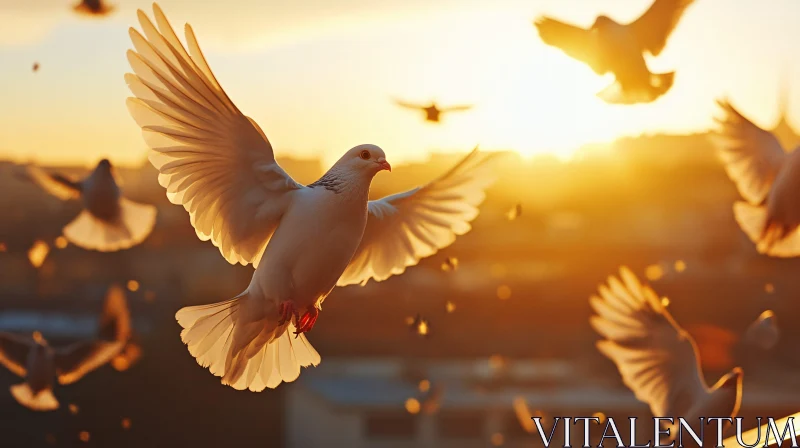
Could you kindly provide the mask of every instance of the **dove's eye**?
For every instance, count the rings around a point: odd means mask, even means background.
[[[369,160],[371,156],[369,152],[370,151],[364,150],[360,153],[360,158],[364,160]]]

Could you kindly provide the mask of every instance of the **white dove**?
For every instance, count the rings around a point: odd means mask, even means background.
[[[775,347],[778,343],[780,334],[775,315],[772,310],[766,310],[749,326],[745,334],[745,340],[750,344],[764,350],[769,350]]]
[[[154,206],[133,202],[121,196],[121,192],[114,177],[111,164],[107,159],[103,159],[89,176],[77,183],[59,174],[50,174],[31,164],[27,170],[31,178],[47,192],[63,200],[81,199],[84,209],[78,217],[64,227],[63,233],[69,242],[86,249],[108,252],[130,248],[145,240],[155,226],[156,210]]]
[[[35,411],[50,411],[58,409],[59,403],[53,393],[53,387],[56,380],[63,385],[73,384],[88,373],[110,361],[126,344],[130,335],[130,318],[124,294],[107,294],[99,321],[97,338],[78,342],[61,348],[54,348],[37,332],[30,338],[7,333],[0,333],[0,362],[13,373],[26,379],[23,383],[10,386],[11,395],[21,404]]]
[[[756,246],[759,253],[777,257],[794,257],[800,255],[800,203],[797,193],[800,188],[800,151],[795,150],[787,154],[774,135],[751,122],[726,101],[717,101],[726,116],[717,120],[722,128],[712,136],[729,177],[734,181],[739,192],[746,202],[737,201],[733,208],[736,219],[742,229]]]
[[[651,6],[641,17],[629,24],[623,25],[604,15],[598,16],[590,29],[586,29],[546,17],[539,18],[534,23],[542,39],[546,44],[557,47],[570,56],[587,64],[599,75],[610,72],[615,75],[615,82],[597,94],[604,101],[614,104],[631,104],[652,102],[668,91],[673,84],[674,72],[655,74],[651,73],[642,53],[647,52],[657,57],[664,48],[671,32],[677,25],[685,9],[691,4],[694,0],[655,0]]]
[[[128,107],[152,150],[150,160],[160,173],[159,180],[171,202],[184,206],[200,239],[212,241],[229,263],[253,264],[256,269],[247,290],[227,301],[203,306],[185,307],[175,315],[183,330],[180,336],[198,362],[235,389],[263,390],[297,379],[301,366],[317,365],[321,358],[303,335],[314,327],[322,302],[334,287],[384,280],[440,250],[468,231],[491,179],[484,167],[486,156],[474,151],[444,176],[426,186],[375,201],[367,201],[371,180],[380,170],[392,170],[381,147],[363,144],[347,151],[319,180],[305,187],[293,180],[275,161],[271,144],[255,122],[241,113],[226,95],[209,68],[190,26],[185,27],[188,53],[175,34],[160,8],[154,4],[155,26],[141,10],[138,15],[144,36],[131,27],[130,36],[136,51],[127,52],[134,74],[126,74],[126,81],[136,98],[128,98]]]
[[[699,363],[699,357],[695,343],[690,335],[676,323],[660,299],[650,287],[642,285],[633,273],[623,266],[620,270],[621,281],[611,275],[608,280],[608,285],[599,286],[599,296],[590,297],[590,304],[599,315],[590,318],[591,325],[605,340],[598,341],[597,348],[617,365],[624,383],[631,389],[639,400],[648,404],[654,417],[683,417],[689,422],[697,422],[698,417],[736,417],[741,403],[743,371],[738,366],[725,375],[712,387],[708,388]]]

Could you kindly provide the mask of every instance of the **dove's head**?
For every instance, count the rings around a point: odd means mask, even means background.
[[[391,166],[386,159],[384,151],[379,146],[368,144],[364,144],[352,148],[343,156],[337,164],[342,164],[350,169],[363,174],[371,178],[380,171],[385,170],[391,171]]]
[[[102,170],[109,171],[110,171],[112,166],[109,160],[107,159],[102,159],[98,164],[98,168]]]
[[[613,20],[608,17],[604,15],[599,15],[592,26],[592,29],[602,29],[607,27],[615,23]]]

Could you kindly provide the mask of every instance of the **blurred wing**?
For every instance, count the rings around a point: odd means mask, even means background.
[[[29,338],[7,333],[0,333],[0,363],[13,373],[21,377],[25,377],[27,373],[27,357],[35,342]]]
[[[621,270],[622,281],[610,276],[608,286],[600,285],[600,297],[594,296],[590,298],[590,303],[598,315],[591,318],[592,327],[607,340],[598,342],[598,349],[616,364],[624,382],[634,393],[638,399],[649,404],[653,415],[657,417],[670,417],[683,416],[696,399],[706,393],[707,389],[699,364],[699,357],[692,337],[677,325],[658,297],[651,288],[641,285],[635,276],[625,266]]]
[[[452,106],[440,109],[440,112],[444,112],[463,111],[468,110],[472,108],[474,106],[470,105],[459,105],[455,106]]]
[[[716,119],[722,129],[712,136],[729,177],[733,180],[743,198],[753,205],[757,205],[764,202],[783,163],[785,156],[784,150],[775,136],[771,133],[757,126],[741,114],[731,105],[726,101],[717,101],[725,115],[723,119]]]
[[[486,162],[491,156],[478,152],[477,147],[445,175],[425,186],[370,202],[368,206],[368,220],[362,240],[352,259],[337,283],[342,286],[359,283],[363,285],[371,278],[381,281],[393,275],[402,273],[409,266],[415,265],[422,259],[451,244],[457,236],[467,233],[471,228],[470,223],[479,213],[478,207],[485,197],[485,190],[494,180]]]
[[[547,44],[558,48],[571,57],[587,64],[598,74],[603,74],[606,70],[599,68],[595,50],[594,52],[595,40],[591,30],[586,29],[545,17],[541,17],[534,22],[542,41]]]
[[[424,109],[424,106],[422,106],[410,103],[395,99],[395,103],[400,106],[403,107],[417,110]]]
[[[640,17],[629,25],[632,29],[643,49],[649,52],[654,56],[658,56],[664,48],[670,34],[677,25],[683,13],[688,6],[692,4],[694,0],[655,0],[649,9]]]
[[[120,286],[115,284],[110,287],[106,294],[103,311],[101,315],[99,323],[98,336],[101,340],[126,342],[130,339],[131,333],[131,325],[129,312],[126,297],[124,292]]]
[[[28,165],[27,172],[30,178],[43,189],[50,194],[62,200],[69,200],[79,198],[81,191],[81,187],[80,183],[71,180],[59,174],[50,174],[35,165]]]
[[[57,377],[60,384],[67,385],[75,382],[88,373],[105,364],[118,354],[125,345],[125,342],[106,342],[95,340],[90,341],[81,341],[55,351],[55,361]]]
[[[141,10],[138,15],[145,37],[131,27],[130,35],[136,51],[129,50],[128,59],[135,74],[126,74],[126,81],[136,98],[128,98],[128,110],[142,129],[144,138],[152,150],[149,161],[159,170],[159,183],[167,189],[167,196],[172,203],[182,205],[189,212],[192,224],[201,240],[211,240],[230,263],[257,264],[262,252],[290,201],[288,192],[301,188],[275,161],[271,145],[261,129],[232,103],[213,75],[201,51],[190,26],[186,24],[186,36],[189,52],[184,48],[158,6],[154,4],[154,14],[158,30]]]

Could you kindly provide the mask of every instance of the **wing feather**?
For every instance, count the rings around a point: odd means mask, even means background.
[[[665,47],[669,36],[679,22],[685,10],[692,4],[694,0],[655,0],[648,10],[636,20],[630,24],[643,49],[649,52],[654,56],[658,56]]]
[[[8,333],[0,333],[0,363],[13,373],[21,377],[25,377],[27,373],[27,358],[30,351],[34,346],[34,341],[28,337],[24,337]]]
[[[598,53],[596,50],[596,40],[591,30],[583,28],[546,17],[539,17],[534,23],[543,42],[548,45],[558,48],[571,57],[587,64],[598,74],[604,74],[607,70],[601,66],[598,59]]]

